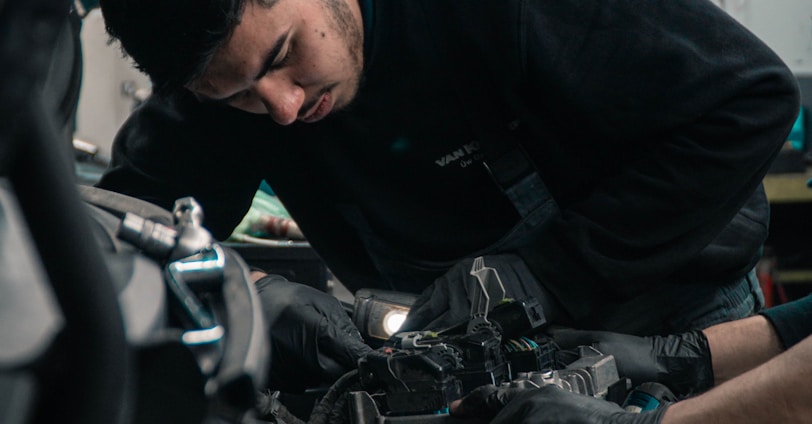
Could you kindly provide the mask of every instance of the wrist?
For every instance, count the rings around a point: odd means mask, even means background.
[[[768,320],[764,316],[755,315],[744,319],[713,326],[703,330],[708,340],[710,350],[712,354],[712,365],[715,384],[719,384],[735,377],[765,362],[783,350],[776,334]]]
[[[681,334],[654,338],[654,349],[664,366],[659,377],[659,381],[667,385],[678,396],[684,396],[703,392],[714,385],[714,374],[712,364],[712,358],[708,340],[705,334],[700,329]]]
[[[661,417],[660,424],[677,424],[701,422],[702,415],[702,411],[692,407],[690,399],[670,405],[664,412]]]

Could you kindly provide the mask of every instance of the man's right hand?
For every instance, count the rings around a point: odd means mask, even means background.
[[[270,334],[272,353],[269,383],[272,388],[294,392],[333,382],[347,372],[357,367],[357,360],[373,350],[363,340],[359,332],[336,298],[309,286],[290,282],[279,276],[269,275],[258,280],[255,284],[261,300],[266,325]]]
[[[457,263],[425,290],[413,305],[400,331],[429,330],[443,330],[470,320],[472,303],[482,299],[478,279],[488,279],[488,310],[492,309],[504,297],[521,300],[534,297],[541,305],[546,319],[550,321],[555,317],[558,307],[521,258],[514,254],[500,254],[465,259]],[[478,269],[484,273],[477,277],[474,269]],[[502,287],[498,288],[500,282]]]
[[[579,346],[592,346],[602,353],[614,355],[620,376],[630,378],[635,386],[645,382],[658,382],[667,386],[678,396],[693,394],[707,390],[714,385],[714,377],[709,346],[706,337],[702,331],[696,330],[677,335],[642,337],[610,332],[566,329],[556,329],[549,332],[560,348],[564,350],[577,348]]]

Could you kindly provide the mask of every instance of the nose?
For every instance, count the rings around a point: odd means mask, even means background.
[[[276,122],[282,125],[289,125],[296,121],[300,110],[305,100],[305,93],[303,87],[279,74],[269,74],[257,81],[255,88],[256,92],[272,119]]]

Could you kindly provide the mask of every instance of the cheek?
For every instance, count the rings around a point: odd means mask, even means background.
[[[299,81],[304,85],[316,84],[320,82],[333,71],[328,68],[326,68],[327,62],[325,57],[312,50],[302,56],[300,61],[296,65],[294,71],[297,76]]]
[[[346,54],[346,48],[335,40],[316,38],[309,43],[309,48],[302,47],[300,59],[296,67],[300,78],[303,83],[323,83],[326,81],[342,80],[347,72],[347,66],[348,58]]]

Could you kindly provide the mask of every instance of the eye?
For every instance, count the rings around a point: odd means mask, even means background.
[[[291,60],[293,56],[294,50],[294,45],[293,41],[290,41],[286,50],[284,54],[281,59],[276,62],[273,66],[274,69],[278,69],[283,67],[287,65]]]

